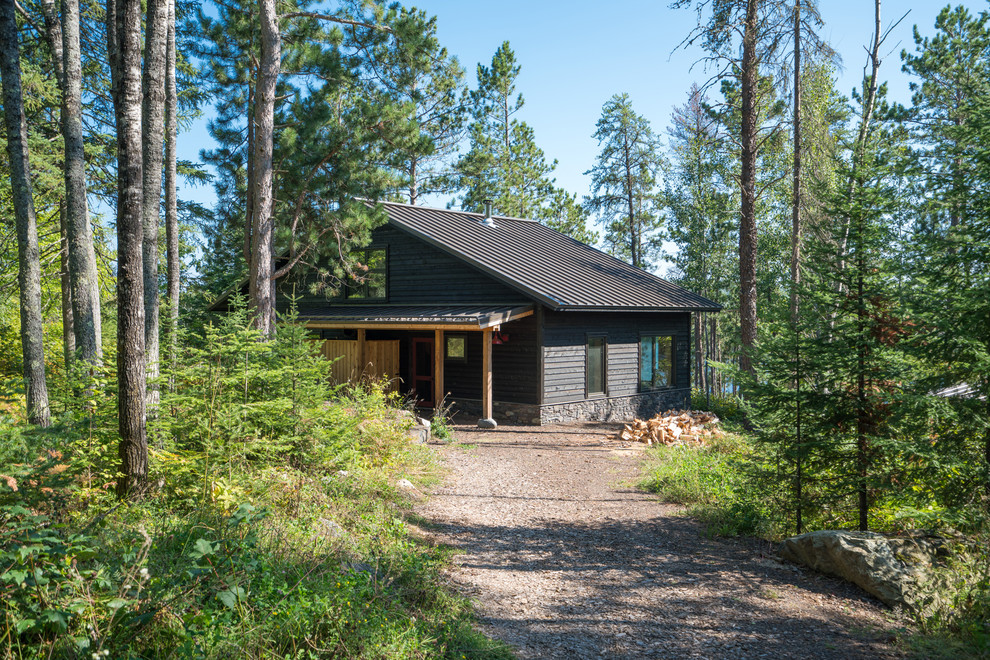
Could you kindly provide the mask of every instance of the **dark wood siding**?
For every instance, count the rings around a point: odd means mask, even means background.
[[[505,343],[493,346],[492,360],[493,368],[493,397],[495,401],[501,401],[519,403],[538,403],[539,374],[539,356],[536,315],[527,317],[501,326],[501,332],[508,337]]]
[[[574,402],[585,398],[585,373],[586,339],[589,334],[607,336],[607,396],[622,396],[636,394],[638,390],[639,340],[642,334],[671,335],[675,337],[676,366],[675,387],[687,387],[690,382],[690,314],[685,312],[606,313],[600,312],[555,312],[544,309],[542,334],[543,340],[543,403],[548,404]]]
[[[373,230],[372,247],[386,247],[388,254],[388,300],[376,303],[440,305],[504,304],[526,304],[532,302],[529,298],[458,259],[390,225],[386,225]],[[288,305],[288,296],[295,285],[296,296],[301,297],[298,304],[301,314],[318,314],[320,309],[334,303],[321,295],[311,295],[311,285],[316,275],[309,273],[286,279],[280,286],[278,300],[280,310]]]

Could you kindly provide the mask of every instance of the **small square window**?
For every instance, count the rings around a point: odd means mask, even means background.
[[[466,361],[466,335],[446,335],[446,359],[453,361]]]

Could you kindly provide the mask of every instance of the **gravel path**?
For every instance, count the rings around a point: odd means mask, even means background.
[[[886,630],[894,626],[890,615],[854,587],[777,562],[769,548],[753,542],[705,538],[699,524],[632,487],[639,473],[641,447],[626,447],[608,437],[613,428],[598,423],[544,427],[500,427],[495,431],[480,431],[469,426],[456,426],[456,443],[441,448],[451,472],[428,501],[416,507],[436,540],[458,549],[452,579],[475,600],[484,632],[509,643],[521,658],[874,658],[899,657]]]

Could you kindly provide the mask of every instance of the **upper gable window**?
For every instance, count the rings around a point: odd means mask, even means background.
[[[339,298],[357,301],[380,301],[387,300],[387,252],[385,248],[363,248],[352,251],[351,256],[359,263],[355,267],[355,277],[349,279],[341,290]]]

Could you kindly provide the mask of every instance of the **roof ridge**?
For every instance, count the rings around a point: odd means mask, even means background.
[[[435,207],[383,200],[373,200],[368,198],[354,197],[355,200],[371,204],[377,204],[399,206],[420,210],[445,212],[482,218],[486,217],[483,213]],[[534,219],[492,214],[492,218],[496,219],[522,222],[542,225],[539,221]]]

